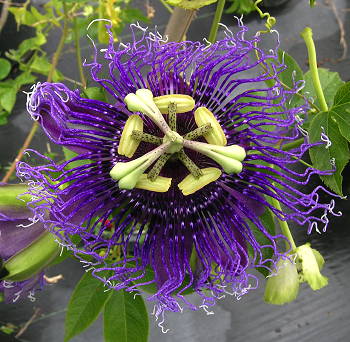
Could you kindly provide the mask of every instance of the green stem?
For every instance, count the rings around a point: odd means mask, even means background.
[[[218,0],[215,15],[212,24],[208,39],[209,42],[211,43],[215,43],[217,35],[218,27],[220,21],[222,16],[223,11],[225,4],[225,0]]]
[[[288,240],[287,242],[286,240],[286,246],[289,250],[290,246],[292,249],[292,252],[296,250],[296,248],[297,248],[287,222],[282,220],[278,219],[282,233]],[[272,197],[271,196],[272,205],[277,209],[282,212],[282,210],[280,202],[276,199]]]
[[[68,24],[68,11],[67,6],[65,0],[62,0],[64,15],[64,24],[61,37],[56,50],[53,56],[50,70],[47,78],[47,82],[52,82],[52,78],[55,70],[56,70],[57,65],[65,43],[66,37],[67,39],[69,25]]]
[[[164,1],[166,0],[160,0],[160,1],[163,5],[169,12],[169,13],[173,13],[173,10],[169,4]]]
[[[79,32],[78,27],[77,19],[78,18],[74,17],[73,22],[73,29],[75,45],[76,58],[81,82],[84,89],[86,88],[86,80],[84,75],[82,61],[81,57],[80,40]]]
[[[300,138],[292,142],[286,144],[282,146],[282,150],[284,151],[288,151],[294,148],[298,147],[304,143],[304,138]]]
[[[301,36],[304,40],[308,51],[309,65],[312,77],[313,83],[317,97],[320,103],[321,109],[323,111],[328,111],[328,107],[324,96],[321,84],[319,77],[317,65],[317,61],[315,45],[312,36],[312,30],[310,27],[306,27],[301,33]]]

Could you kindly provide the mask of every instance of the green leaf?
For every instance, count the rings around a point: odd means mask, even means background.
[[[316,3],[316,0],[309,0],[310,7],[314,7]]]
[[[336,122],[342,135],[346,139],[350,142],[350,82],[346,82],[343,86],[339,88],[334,98],[334,104],[330,111],[332,117]]]
[[[104,88],[100,87],[90,87],[85,89],[84,88],[82,95],[84,97],[90,99],[98,100],[103,102],[107,102],[107,98],[105,92],[104,93]]]
[[[325,98],[328,106],[331,107],[333,103],[333,98],[337,91],[344,83],[337,72],[332,72],[327,69],[323,68],[318,68],[319,77]],[[305,73],[304,78],[305,82],[305,86],[303,90],[304,94],[308,92],[311,97],[315,100],[314,104],[320,108],[320,104],[314,89],[312,79],[311,72],[309,71]]]
[[[46,56],[44,55],[38,56],[40,55],[35,55],[30,65],[30,71],[45,75],[49,75],[48,74],[51,68],[51,64],[48,60]],[[64,78],[61,72],[60,72],[56,69],[53,74],[53,82],[57,82],[63,80]]]
[[[17,91],[17,89],[11,88],[7,88],[6,91],[2,91],[0,98],[0,106],[6,111],[10,113],[11,112],[16,101]]]
[[[265,208],[264,212],[259,218],[259,219],[265,228],[268,233],[273,236],[275,235],[275,227],[274,216],[272,212],[269,208]],[[249,221],[248,223],[251,228],[255,238],[260,245],[271,245],[271,242],[266,235],[259,230],[254,224]],[[261,250],[262,256],[262,260],[256,260],[259,261],[263,261],[272,258],[273,254],[273,249],[269,247],[266,247]],[[266,277],[269,275],[269,270],[264,267],[258,267],[257,270]],[[248,252],[251,256],[255,254],[254,253],[251,246],[248,244]],[[263,264],[267,267],[271,267],[271,262],[267,262]]]
[[[309,152],[314,168],[321,170],[332,170],[331,160],[334,158],[335,162],[336,170],[333,174],[326,176],[321,176],[321,178],[328,187],[338,194],[342,196],[342,182],[343,178],[341,174],[343,170],[350,158],[348,143],[346,139],[340,133],[337,122],[335,121],[330,112],[320,112],[312,119],[309,130],[309,134],[310,142],[312,143],[321,141],[322,128],[332,144],[327,148],[326,144],[318,146],[312,147]]]
[[[104,342],[148,342],[149,326],[148,314],[143,299],[140,295],[135,296],[134,293],[127,292],[123,290],[113,291],[104,308]]]
[[[11,63],[7,60],[3,58],[0,58],[0,80],[1,80],[7,77],[11,70]]]
[[[104,292],[105,288],[103,282],[95,278],[89,273],[85,273],[75,288],[68,305],[65,323],[65,336],[64,341],[67,342],[73,337],[82,332],[94,322],[103,308],[111,292]]]
[[[279,79],[286,85],[290,88],[294,88],[294,85],[295,81],[302,80],[303,78],[303,73],[299,65],[294,58],[284,51],[280,49],[278,51],[279,62],[284,62],[284,63],[287,67],[284,71],[279,74]]]

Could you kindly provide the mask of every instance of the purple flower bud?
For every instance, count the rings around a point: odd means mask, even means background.
[[[14,302],[21,298],[26,296],[33,300],[36,289],[41,289],[44,283],[43,274],[43,270],[57,255],[59,250],[59,246],[55,241],[56,237],[44,229],[43,223],[29,220],[28,216],[32,215],[31,211],[26,208],[26,202],[29,197],[25,195],[21,196],[29,187],[22,185],[9,185],[1,184],[0,187],[0,281],[0,292],[3,292],[6,302]]]

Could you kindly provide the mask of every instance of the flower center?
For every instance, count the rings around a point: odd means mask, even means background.
[[[128,119],[123,130],[118,148],[118,154],[131,158],[137,149],[141,141],[157,145],[155,149],[136,159],[128,162],[117,162],[110,172],[111,177],[118,182],[118,186],[122,189],[129,189],[138,188],[158,192],[165,192],[169,190],[172,179],[167,177],[163,177],[159,175],[164,166],[170,158],[177,159],[188,169],[189,174],[177,185],[184,195],[192,194],[220,177],[222,173],[220,169],[213,167],[201,169],[186,154],[185,149],[193,150],[210,158],[220,165],[224,171],[229,174],[241,172],[243,167],[242,162],[246,156],[245,150],[239,145],[227,145],[226,137],[220,125],[212,113],[206,107],[200,107],[195,110],[194,117],[198,128],[182,136],[177,131],[177,116],[192,111],[196,105],[193,98],[187,95],[178,94],[161,96],[154,98],[152,92],[147,89],[138,89],[135,94],[131,93],[124,98],[129,110],[135,112],[140,112],[150,118],[164,134],[162,138],[143,132],[143,119],[137,115],[131,115]],[[194,140],[200,137],[204,137],[208,143],[204,143]],[[163,115],[167,115],[167,122]],[[150,168],[149,173],[144,172]]]

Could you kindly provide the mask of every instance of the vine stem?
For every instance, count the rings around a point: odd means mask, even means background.
[[[319,77],[317,65],[317,61],[315,45],[312,36],[312,30],[310,27],[307,27],[301,32],[301,36],[304,40],[308,51],[309,65],[316,94],[320,103],[321,110],[327,112],[328,110],[328,106],[325,99],[321,84]]]
[[[3,5],[1,12],[0,19],[0,34],[2,30],[6,23],[8,15],[8,11],[11,4],[11,0],[4,2]]]
[[[86,81],[83,70],[81,55],[80,42],[79,32],[78,29],[77,19],[78,18],[74,17],[73,22],[73,29],[75,45],[76,55],[77,64],[79,72],[81,82],[84,89],[86,88]]]
[[[215,43],[216,41],[217,34],[218,30],[218,26],[222,16],[224,7],[225,5],[225,0],[218,0],[216,10],[208,38],[208,41],[211,43]]]
[[[168,10],[169,13],[173,13],[173,10],[170,5],[165,2],[165,0],[160,0],[160,1],[164,7]]]
[[[68,12],[66,4],[64,0],[63,0],[64,20],[64,24],[62,34],[59,43],[55,52],[53,56],[51,65],[47,79],[47,83],[52,81],[53,74],[57,66],[59,58],[62,52],[64,45],[66,39],[68,34]],[[1,182],[7,183],[14,172],[16,168],[16,164],[23,158],[24,151],[29,147],[36,132],[39,126],[38,122],[36,120],[32,126],[32,127],[23,144],[16,157],[12,163],[9,169],[6,173]]]
[[[291,233],[287,222],[280,219],[278,219],[282,233],[287,239],[286,244],[287,249],[289,249],[291,246],[292,252],[296,250],[297,247],[296,246],[295,242]],[[272,197],[270,197],[273,205],[275,208],[282,212],[282,210],[280,202],[276,199]],[[290,242],[290,246],[289,244]]]
[[[186,34],[193,19],[194,19],[197,10],[188,10],[176,7],[173,12],[166,27],[165,34],[168,38],[168,41],[177,42],[181,42]]]

